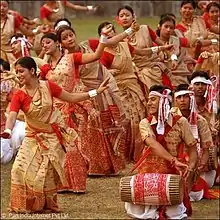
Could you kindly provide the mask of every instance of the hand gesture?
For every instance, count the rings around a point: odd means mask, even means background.
[[[214,56],[212,54],[206,51],[202,52],[202,54],[201,52],[200,57],[204,59],[209,59],[207,58]]]
[[[136,22],[136,20],[132,22],[131,26],[132,32],[137,32],[140,28],[139,24]]]
[[[106,26],[105,26],[102,30],[101,34],[107,36],[108,36],[108,34],[113,30],[113,26],[114,25],[110,24]]]
[[[97,90],[97,93],[100,94],[101,93],[109,87],[107,84],[109,83],[110,77],[109,77],[105,79],[101,84]]]
[[[180,176],[185,177],[187,175],[188,171],[188,165],[181,162],[176,159],[175,160],[174,167],[175,165],[175,167],[178,171],[180,175]]]

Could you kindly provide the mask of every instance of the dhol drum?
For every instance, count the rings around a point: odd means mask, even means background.
[[[174,205],[179,204],[183,201],[184,189],[184,180],[178,175],[168,174],[150,173],[145,174],[139,174],[132,176],[125,177],[121,178],[120,183],[120,192],[121,200],[125,202],[142,205]]]
[[[210,170],[216,170],[218,166],[217,150],[217,148],[215,147],[210,147],[209,149],[209,153],[208,168]]]

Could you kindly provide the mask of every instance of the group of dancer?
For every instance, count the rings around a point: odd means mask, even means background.
[[[15,158],[11,172],[11,194],[9,207],[10,211],[19,213],[60,212],[57,200],[58,192],[85,193],[87,177],[94,175],[118,175],[130,163],[135,163],[139,174],[153,173],[181,175],[185,182],[183,201],[177,205],[164,205],[125,203],[126,212],[131,217],[137,219],[184,219],[192,214],[191,201],[218,198],[219,193],[211,188],[214,184],[218,184],[220,172],[217,157],[219,150],[219,68],[220,61],[219,48],[219,34],[220,6],[217,1],[201,1],[183,0],[180,7],[181,21],[177,25],[176,16],[171,13],[161,15],[157,29],[153,30],[149,25],[140,25],[131,6],[124,6],[118,9],[116,16],[117,23],[124,30],[117,34],[113,23],[105,21],[97,27],[97,38],[77,43],[77,34],[68,19],[64,18],[65,6],[75,10],[95,12],[97,8],[93,6],[79,6],[66,1],[46,1],[40,9],[40,18],[31,20],[22,16],[17,11],[9,10],[10,2],[2,0],[1,5],[1,163],[6,164]],[[194,15],[196,8],[202,11],[202,15]],[[34,52],[37,56],[31,57]]]

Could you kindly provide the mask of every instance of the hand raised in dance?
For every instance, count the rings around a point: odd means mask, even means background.
[[[113,25],[111,24],[108,25],[102,28],[102,30],[101,34],[107,36],[108,36],[108,35],[112,30],[113,32]]]
[[[134,20],[131,25],[131,28],[133,33],[138,31],[140,29],[140,25],[135,21],[137,20]]]
[[[97,93],[100,94],[101,93],[108,88],[110,87],[107,85],[109,83],[110,77],[109,77],[107,78],[102,82],[97,90]]]
[[[209,59],[207,58],[214,56],[212,54],[206,51],[205,51],[201,53],[199,57],[203,58],[204,59]]]

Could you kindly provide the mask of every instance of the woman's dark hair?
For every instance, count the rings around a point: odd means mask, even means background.
[[[73,32],[74,34],[75,35],[76,35],[75,30],[72,28],[68,26],[63,26],[59,28],[56,35],[57,35],[57,38],[60,43],[61,43],[61,37],[62,33],[66,30],[69,30]]]
[[[105,22],[101,23],[98,27],[98,33],[100,37],[101,35],[102,29],[106,26],[110,24],[111,24],[114,26],[112,28],[114,32],[116,32],[115,29],[114,25],[113,24],[109,22]]]
[[[212,2],[208,4],[206,8],[206,11],[209,12],[212,6],[213,7],[217,7],[220,11],[220,4],[219,4],[216,2]]]
[[[69,25],[70,28],[71,26],[71,22],[66,18],[63,18],[59,19],[55,22],[54,27],[55,28],[60,21],[66,21]]]
[[[172,13],[165,13],[160,16],[160,20],[164,19],[163,18],[168,16],[176,19],[176,16]]]
[[[37,65],[33,58],[29,57],[23,57],[19,59],[18,59],[15,64],[15,66],[18,65],[22,66],[24,68],[28,68],[26,69],[31,70],[33,68],[34,68],[34,72],[37,77],[37,72],[36,74],[37,69]]]
[[[41,43],[43,39],[46,38],[52,39],[53,41],[57,42],[58,40],[58,38],[56,34],[52,33],[47,33],[43,35],[41,39]]]
[[[125,5],[121,7],[120,7],[117,12],[117,16],[119,16],[120,11],[124,9],[128,10],[132,15],[133,16],[134,16],[134,12],[132,8],[133,7],[127,6],[129,5]]]
[[[165,89],[170,89],[168,87],[160,85],[154,85],[150,87],[149,91],[152,92],[150,91],[155,91],[161,93],[162,94]]]
[[[188,90],[189,86],[188,84],[180,84],[175,88],[175,92],[176,92],[184,90]]]
[[[15,34],[11,37],[11,39],[15,37],[17,39],[21,37],[21,38],[25,36],[21,33],[17,33]]]
[[[196,9],[197,4],[196,3],[194,0],[182,0],[181,4],[181,8],[186,4],[191,4],[194,9]]]
[[[3,70],[10,71],[10,66],[9,62],[6,61],[0,58],[0,64],[3,68]]]
[[[164,17],[160,20],[158,29],[156,31],[157,36],[161,37],[160,36],[160,31],[159,27],[161,27],[164,23],[168,21],[173,22],[174,26],[175,29],[175,24],[176,24],[175,20],[171,17],[170,16],[166,16]]]
[[[196,71],[194,72],[193,72],[190,79],[191,82],[194,78],[200,76],[198,77],[203,77],[208,80],[210,79],[208,72],[204,71]]]

